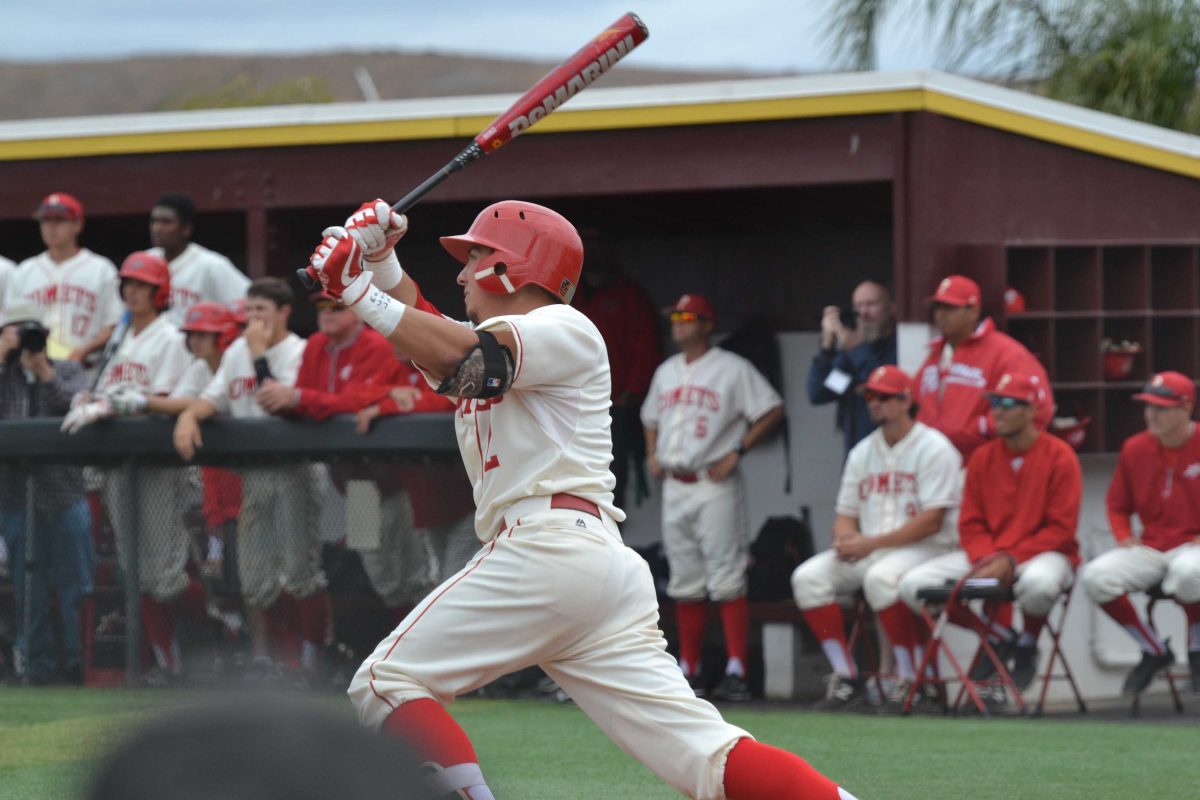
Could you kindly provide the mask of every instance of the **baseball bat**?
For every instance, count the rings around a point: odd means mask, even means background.
[[[648,37],[648,29],[636,14],[631,12],[623,16],[540,80],[474,138],[456,157],[391,206],[394,211],[403,214],[449,176],[463,169],[483,156],[495,151],[528,129],[596,80]],[[309,289],[315,288],[319,280],[311,266],[297,271],[299,279]]]
[[[96,370],[89,389],[89,394],[94,394],[108,364],[128,332],[131,325],[131,312],[126,310],[103,348],[101,357],[97,363]]]

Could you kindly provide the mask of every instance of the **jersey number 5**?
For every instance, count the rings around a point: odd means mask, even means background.
[[[696,418],[695,430],[694,434],[697,439],[703,439],[707,437],[708,431],[708,421],[707,416],[701,415]]]

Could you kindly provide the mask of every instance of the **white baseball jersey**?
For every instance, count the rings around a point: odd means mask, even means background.
[[[668,471],[697,472],[734,450],[751,424],[782,403],[780,396],[747,359],[714,346],[694,361],[687,363],[682,353],[671,356],[657,368],[641,412],[643,425],[658,429],[655,454],[660,465]]]
[[[3,312],[6,304],[5,298],[10,275],[16,266],[15,262],[0,256],[0,312]]]
[[[250,281],[249,277],[237,269],[227,257],[194,243],[189,244],[179,256],[169,262],[170,276],[170,316],[175,325],[182,325],[188,308],[198,302],[216,302],[227,305],[234,300],[244,297]],[[152,248],[148,251],[165,258],[162,248]]]
[[[940,531],[921,541],[931,544],[954,545],[957,541],[957,510],[961,502],[962,472],[961,455],[944,434],[917,421],[910,432],[892,447],[888,445],[880,428],[853,447],[847,458],[836,506],[837,513],[858,518],[860,532],[869,536],[883,535],[894,531],[922,511],[939,508],[948,509]]]
[[[149,395],[169,395],[195,357],[186,348],[183,335],[169,320],[165,314],[161,314],[138,334],[130,327],[103,372],[97,387],[100,393],[123,387],[135,388]]]
[[[171,398],[198,398],[211,380],[214,373],[206,360],[202,358],[194,358],[181,377],[170,394]]]
[[[117,324],[124,309],[119,293],[118,271],[110,260],[83,248],[72,257],[60,263],[53,262],[46,251],[22,262],[11,275],[6,296],[5,306],[20,298],[36,304],[43,310],[43,323],[49,330],[48,354],[52,358],[61,358],[96,337],[104,327]]]
[[[517,344],[512,389],[494,399],[458,399],[455,417],[460,450],[473,487],[476,506],[476,532],[481,541],[491,541],[505,522],[505,510],[514,502],[531,497],[566,493],[592,501],[620,522],[625,514],[614,506],[615,479],[609,468],[612,450],[609,412],[611,385],[605,344],[596,326],[581,313],[568,305],[542,306],[527,314],[495,317],[479,324],[478,330],[512,329]]]
[[[259,406],[255,396],[259,385],[250,352],[244,337],[233,342],[225,352],[216,372],[200,396],[211,403],[218,412],[232,415],[236,418],[258,418],[271,416]],[[269,368],[275,380],[289,386],[294,385],[305,347],[305,340],[290,332],[286,338],[267,350],[265,354]]]

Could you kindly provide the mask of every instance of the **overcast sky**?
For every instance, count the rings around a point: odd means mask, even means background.
[[[628,10],[639,14],[652,34],[628,62],[648,66],[735,68],[769,71],[819,71],[834,68],[828,33],[829,10],[838,0],[471,0],[202,0],[193,3],[165,0],[55,0],[49,3],[4,3],[5,35],[0,41],[0,59],[25,61],[106,58],[149,53],[246,52],[270,53],[343,49],[394,49],[506,55],[543,60],[564,59]],[[912,9],[894,15],[880,48],[881,69],[906,69],[932,66],[931,48],[920,46],[919,25],[906,20],[918,15],[922,0],[901,0]]]

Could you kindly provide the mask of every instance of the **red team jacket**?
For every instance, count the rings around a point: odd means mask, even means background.
[[[1076,566],[1079,562],[1076,534],[1082,491],[1081,468],[1076,454],[1066,442],[1050,434],[1040,434],[1030,449],[1022,454],[1009,451],[1003,440],[994,439],[978,447],[968,461],[959,522],[960,543],[972,563],[997,552],[1005,552],[1021,563],[1043,552],[1055,551],[1064,553]],[[1014,470],[1013,461],[1021,457],[1020,469]]]
[[[383,378],[392,363],[397,361],[390,344],[382,335],[365,325],[361,325],[357,335],[344,345],[333,346],[326,335],[318,332],[308,338],[295,384],[300,393],[300,401],[291,413],[319,421],[340,413],[352,413],[369,404],[360,402],[357,387],[383,385]]]
[[[1141,544],[1164,552],[1192,541],[1200,534],[1200,425],[1192,436],[1179,448],[1167,449],[1149,432],[1144,431],[1127,439],[1122,447],[1116,470],[1107,493],[1108,516],[1115,539],[1119,542],[1133,538],[1130,516],[1136,512],[1143,525]]]
[[[1054,403],[1045,369],[1022,344],[996,329],[990,318],[982,321],[973,334],[956,348],[949,369],[943,371],[940,366],[944,337],[938,336],[929,343],[930,353],[916,375],[918,411],[917,420],[942,431],[967,459],[975,449],[995,435],[988,402],[984,394],[1005,372],[1023,372],[1038,377],[1046,387],[1044,399],[1038,405],[1035,422],[1040,429],[1045,430],[1053,415]]]

